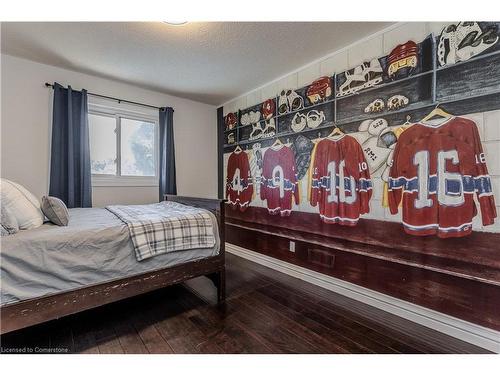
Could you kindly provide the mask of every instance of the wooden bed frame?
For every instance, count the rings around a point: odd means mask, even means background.
[[[200,276],[206,276],[216,285],[218,304],[225,300],[225,238],[224,233],[225,223],[224,200],[186,197],[169,195],[165,195],[165,200],[177,202],[196,207],[204,208],[214,213],[217,219],[220,238],[220,247],[219,254],[215,256],[125,278],[109,282],[97,284],[69,291],[23,301],[10,304],[0,309],[1,324],[0,329],[1,334],[6,333],[90,309],[185,281]]]

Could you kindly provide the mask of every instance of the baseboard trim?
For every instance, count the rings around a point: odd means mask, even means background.
[[[226,242],[226,250],[230,253],[252,261],[302,280],[367,304],[448,335],[496,353],[500,353],[500,332],[472,323],[399,299],[317,272],[271,257],[231,244]]]

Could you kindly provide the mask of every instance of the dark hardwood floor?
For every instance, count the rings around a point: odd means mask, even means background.
[[[205,277],[198,278],[181,285],[168,288],[2,336],[1,343],[3,352],[10,348],[24,348],[28,350],[79,353],[485,353],[482,349],[353,300],[235,256],[227,254],[227,302],[221,307],[216,306],[215,288]]]

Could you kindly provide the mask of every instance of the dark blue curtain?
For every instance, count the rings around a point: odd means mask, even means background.
[[[92,207],[91,190],[91,176],[87,98],[87,90],[75,91],[69,86],[67,89],[54,82],[53,118],[52,133],[50,178],[49,195],[57,197],[64,201],[69,208],[78,207]]]
[[[174,110],[170,107],[165,108],[161,108],[159,112],[160,159],[159,184],[159,200],[162,201],[164,194],[177,194],[176,181],[175,156],[173,122],[173,114]]]

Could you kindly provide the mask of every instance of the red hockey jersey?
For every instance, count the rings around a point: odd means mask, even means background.
[[[349,226],[357,225],[360,214],[369,213],[369,202],[372,192],[372,184],[364,154],[361,147],[355,138],[343,134],[334,138],[326,138],[317,143],[312,164],[310,202],[313,207],[319,204],[320,217],[326,223],[336,223]]]
[[[247,154],[243,151],[238,152],[233,152],[229,157],[227,167],[226,192],[226,196],[232,208],[235,209],[239,208],[242,212],[246,210],[253,196],[253,185],[249,162]]]
[[[273,215],[280,213],[281,216],[290,216],[292,205],[292,197],[294,197],[296,204],[299,204],[299,195],[295,165],[295,160],[293,152],[289,147],[283,146],[280,149],[276,150],[271,147],[265,152],[263,159],[263,168],[262,173],[260,195],[262,200],[267,200],[268,212]]]
[[[388,200],[391,213],[396,214],[402,198],[402,211],[404,228],[407,233],[415,235],[431,235],[436,234],[440,237],[460,237],[470,234],[472,229],[472,218],[478,213],[472,195],[476,194],[481,207],[483,225],[493,224],[496,211],[491,182],[487,169],[485,159],[476,125],[470,120],[458,117],[453,117],[437,125],[423,124],[415,124],[400,135],[394,154],[392,167],[390,171]]]

